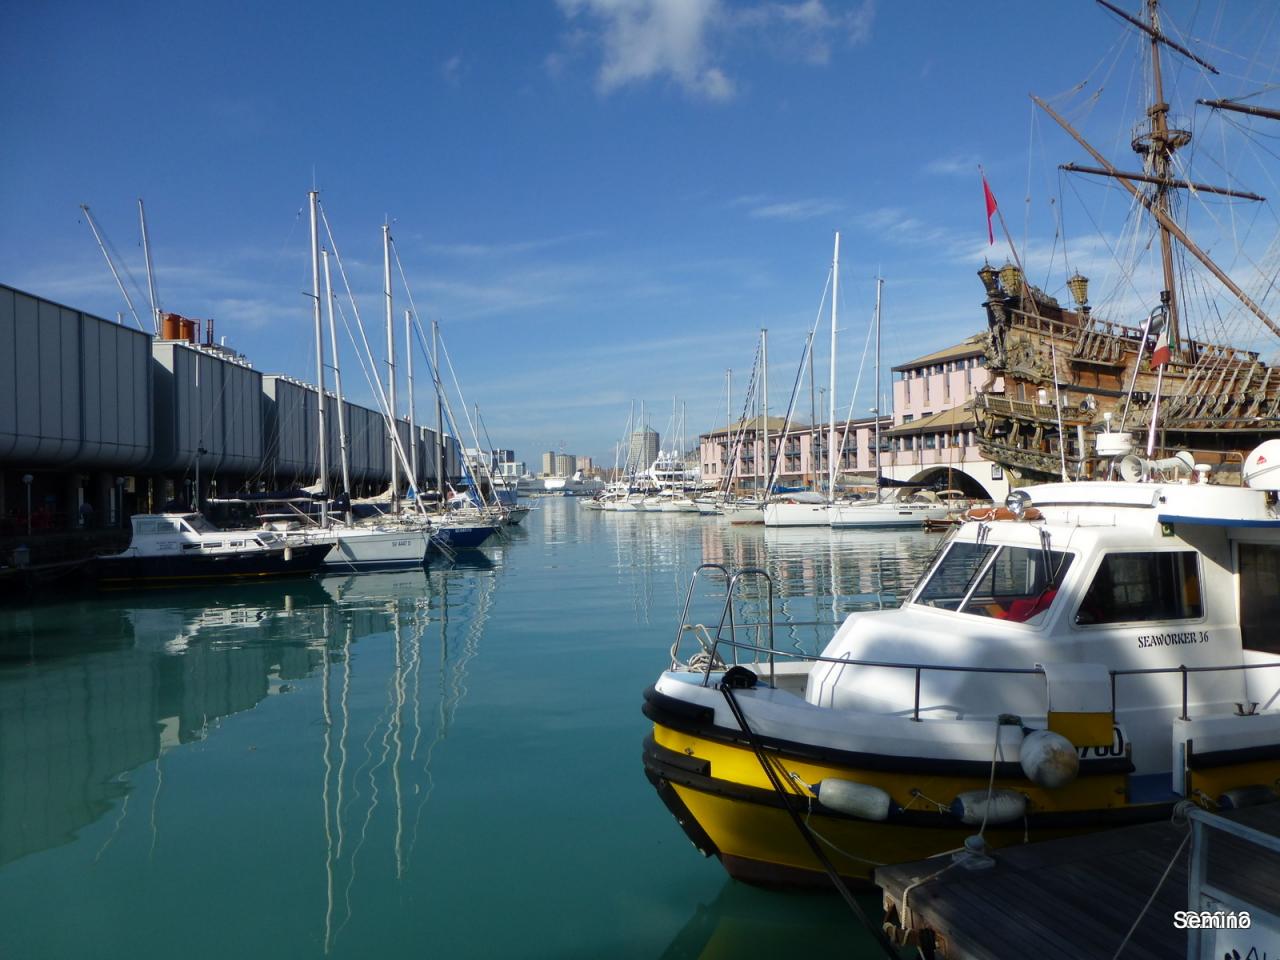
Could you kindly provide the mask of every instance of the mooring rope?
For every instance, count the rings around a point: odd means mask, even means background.
[[[839,893],[861,924],[872,936],[887,957],[897,960],[898,956],[883,930],[872,924],[843,881],[835,868],[792,804],[775,768],[766,755],[760,742],[749,726],[734,693],[733,688],[722,682],[720,689],[734,717],[771,784],[781,799],[785,809],[813,854],[823,868]]]

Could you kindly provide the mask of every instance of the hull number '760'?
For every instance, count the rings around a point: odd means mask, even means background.
[[[1124,732],[1121,726],[1113,725],[1113,739],[1111,744],[1094,746],[1077,746],[1080,760],[1121,757],[1125,756],[1127,744]]]

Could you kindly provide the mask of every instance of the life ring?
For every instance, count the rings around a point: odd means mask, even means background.
[[[1027,507],[1020,517],[1007,507],[971,508],[966,515],[966,519],[983,522],[995,520],[1038,520],[1042,518],[1041,512],[1036,507]]]

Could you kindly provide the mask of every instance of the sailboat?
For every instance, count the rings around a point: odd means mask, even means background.
[[[838,457],[830,452],[836,450],[835,437],[836,367],[837,343],[837,315],[840,233],[836,232],[834,244],[831,284],[832,290],[831,315],[830,378],[828,421],[830,438],[828,492],[826,497],[813,494],[795,494],[772,499],[764,507],[763,514],[765,527],[828,527],[830,522],[828,509],[834,495],[836,468]],[[811,333],[801,365],[802,371],[812,347],[813,337]],[[784,426],[784,438],[790,422]],[[817,454],[811,444],[811,455]]]
[[[1234,203],[1265,199],[1242,190],[1193,181],[1181,158],[1194,139],[1190,122],[1166,102],[1165,70],[1184,65],[1208,75],[1219,70],[1164,29],[1158,0],[1144,0],[1141,16],[1131,16],[1105,0],[1098,2],[1125,21],[1124,31],[1138,30],[1150,57],[1150,104],[1131,136],[1131,147],[1143,159],[1140,172],[1126,172],[1106,158],[1054,106],[1036,96],[1035,104],[1090,155],[1096,167],[1069,163],[1061,167],[1072,174],[1103,177],[1120,186],[1132,197],[1134,247],[1149,248],[1152,231],[1158,235],[1160,289],[1148,297],[1149,313],[1106,319],[1089,302],[1089,280],[1077,270],[1065,283],[1074,305],[1068,306],[1029,282],[1018,259],[999,268],[986,264],[979,271],[988,326],[984,347],[994,386],[978,395],[974,406],[979,450],[1015,477],[1034,482],[1103,476],[1113,452],[1145,448],[1146,459],[1159,459],[1178,449],[1189,450],[1195,463],[1238,483],[1244,453],[1275,432],[1280,409],[1280,370],[1262,360],[1258,351],[1231,345],[1231,337],[1280,337],[1280,326],[1263,305],[1275,278],[1259,268],[1264,294],[1256,301],[1201,248],[1174,214],[1185,191],[1187,212],[1206,198]],[[1220,110],[1280,120],[1280,111],[1222,99],[1196,102]],[[1123,284],[1137,286],[1131,264],[1122,263]],[[1181,78],[1175,87],[1183,91],[1195,85]],[[1190,271],[1194,260],[1208,276]]]
[[[876,463],[876,495],[874,499],[839,502],[833,502],[828,509],[828,524],[835,529],[879,527],[919,527],[930,521],[945,520],[949,513],[949,507],[939,502],[932,493],[918,492],[907,497],[886,494],[880,445],[880,413],[877,399],[874,434],[874,452]],[[882,279],[877,277],[877,288],[875,314],[876,352],[875,367],[876,395],[880,397],[880,344]],[[836,462],[840,459],[838,450],[831,458],[833,482]],[[895,488],[895,494],[902,492],[902,488]]]
[[[319,528],[292,534],[290,540],[310,544],[328,543],[332,546],[325,558],[325,567],[354,571],[361,570],[421,566],[426,560],[431,543],[424,530],[400,527],[392,528],[381,525],[355,525],[349,512],[345,518],[336,518],[325,509]],[[323,502],[327,502],[329,486],[326,425],[320,269],[321,255],[318,233],[318,191],[309,192],[313,285],[313,302],[317,376],[317,426],[319,478],[315,492]],[[349,463],[342,412],[342,399],[333,311],[333,297],[326,253],[324,261],[325,291],[329,306],[328,317],[333,354],[343,483],[343,503],[350,503]]]

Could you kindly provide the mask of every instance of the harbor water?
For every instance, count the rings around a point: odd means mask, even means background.
[[[694,850],[642,774],[642,692],[667,664],[691,573],[701,562],[765,569],[774,581],[775,645],[815,650],[848,611],[898,603],[933,553],[939,538],[919,532],[767,531],[694,516],[606,514],[583,509],[571,499],[545,499],[511,536],[451,565],[435,560],[427,570],[180,590],[53,596],[0,611],[0,957],[269,958],[312,957],[744,957],[822,949],[848,956],[876,956],[875,948],[836,895],[771,893],[738,883]],[[723,583],[708,582],[693,605],[695,617],[714,624]],[[744,617],[768,607],[760,580],[744,594]]]

